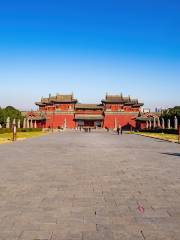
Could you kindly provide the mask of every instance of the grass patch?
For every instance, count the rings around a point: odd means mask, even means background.
[[[137,132],[139,133],[135,133],[143,136],[146,136],[160,139],[164,140],[173,141],[175,142],[178,141],[178,135],[174,134],[158,133],[142,132]]]
[[[29,138],[42,136],[46,134],[48,134],[41,131],[38,132],[18,132],[17,135],[17,140]],[[6,143],[12,141],[12,133],[2,133],[4,134],[0,134],[0,144],[2,143]]]
[[[42,128],[17,128],[17,132],[38,132],[42,131]],[[12,129],[10,128],[1,128],[0,130],[0,134],[9,133],[13,132],[12,131]]]

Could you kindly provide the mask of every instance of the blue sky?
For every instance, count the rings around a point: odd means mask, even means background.
[[[13,105],[21,109],[29,109],[34,108],[34,102],[51,93],[72,93],[82,102],[98,102],[105,96],[106,92],[113,94],[121,93],[138,98],[145,103],[145,107],[168,107],[180,104],[180,8],[180,0],[146,0],[128,0],[124,1],[118,0],[94,0],[88,1],[76,0],[45,0],[17,1],[8,0],[0,2],[0,106]]]

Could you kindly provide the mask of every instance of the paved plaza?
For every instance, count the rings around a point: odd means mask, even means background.
[[[135,135],[126,134],[119,136],[111,132],[93,132],[89,133],[68,131],[63,133],[56,133],[41,137],[9,144],[0,145],[0,240],[129,240],[180,240],[180,145]]]

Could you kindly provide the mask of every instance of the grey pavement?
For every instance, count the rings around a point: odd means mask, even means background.
[[[180,145],[135,135],[127,135],[119,136],[109,132],[95,132],[89,133],[68,131],[63,133],[58,133],[14,143],[0,145],[0,240],[118,240],[180,240]]]

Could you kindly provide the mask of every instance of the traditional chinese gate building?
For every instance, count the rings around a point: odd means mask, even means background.
[[[120,95],[106,95],[106,96],[105,100],[101,100],[104,108],[104,126],[108,128],[117,128],[117,126],[119,126],[127,129],[134,128],[135,128],[136,124],[135,120],[141,110],[141,106],[143,106],[143,103],[139,103],[137,99],[132,99],[129,97],[123,97],[122,94]]]
[[[94,127],[103,127],[104,118],[103,113],[103,107],[102,105],[90,104],[76,104],[75,107],[75,115],[74,120],[76,124],[76,127],[82,126],[89,127],[87,126]]]
[[[62,95],[58,94],[55,96],[51,96],[50,94],[48,98],[41,98],[41,102],[36,102],[36,104],[40,109],[35,113],[39,116],[43,116],[42,124],[38,122],[38,126],[49,128],[56,128],[60,127],[65,128],[74,128],[82,126],[83,127],[95,127],[108,128],[113,129],[118,127],[118,126],[129,129],[131,128],[135,128],[136,124],[136,119],[141,110],[141,106],[143,106],[143,103],[139,103],[138,99],[132,99],[129,97],[123,97],[123,95],[106,95],[105,99],[102,100],[100,104],[82,104],[78,103],[78,100],[74,98],[72,94],[70,95]]]
[[[56,128],[61,127],[74,128],[75,126],[74,116],[75,112],[75,104],[77,103],[77,99],[73,99],[73,95],[61,95],[57,94],[56,96],[51,96],[50,94],[48,98],[42,98],[40,102],[39,102],[34,103],[39,107],[39,111],[43,113],[46,117],[46,122],[45,127],[48,128]]]

